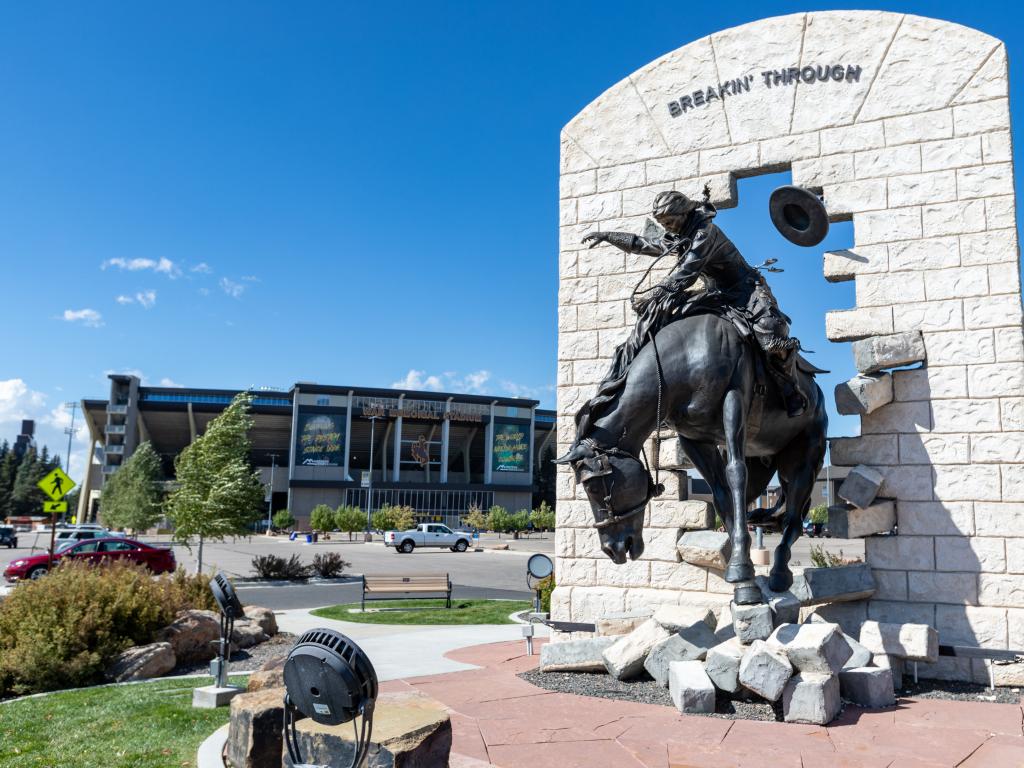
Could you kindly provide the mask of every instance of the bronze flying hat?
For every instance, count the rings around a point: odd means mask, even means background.
[[[771,194],[769,202],[770,218],[781,235],[794,244],[806,247],[818,245],[827,235],[829,228],[828,216],[823,202],[816,194],[805,188],[792,185],[786,185],[778,188]]]

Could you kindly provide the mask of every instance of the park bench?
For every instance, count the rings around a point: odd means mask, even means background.
[[[448,573],[440,575],[378,576],[362,576],[362,609],[365,610],[366,600],[389,600],[415,598],[422,598],[443,593],[446,599],[446,608],[451,608],[451,583]],[[382,595],[395,595],[390,597]]]

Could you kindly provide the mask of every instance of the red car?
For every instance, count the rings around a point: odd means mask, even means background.
[[[135,540],[116,537],[83,540],[71,543],[54,553],[54,564],[65,559],[82,560],[92,563],[99,563],[110,560],[125,559],[146,565],[154,574],[173,572],[176,568],[176,561],[172,549],[155,547]],[[3,573],[6,580],[35,579],[45,575],[49,566],[49,557],[46,552],[16,559],[8,564]]]

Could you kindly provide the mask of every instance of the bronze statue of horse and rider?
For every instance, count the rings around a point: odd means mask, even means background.
[[[753,268],[713,220],[717,211],[707,198],[697,202],[674,190],[657,195],[652,214],[665,233],[653,239],[622,232],[594,232],[583,240],[592,247],[606,243],[627,252],[677,260],[666,278],[645,291],[634,290],[633,307],[639,317],[631,335],[615,352],[611,367],[596,394],[576,413],[576,439],[559,463],[570,463],[590,502],[603,551],[618,565],[643,554],[643,513],[649,501],[662,492],[640,456],[651,433],[666,427],[675,431],[686,455],[711,487],[714,507],[730,535],[732,547],[724,578],[735,585],[736,603],[760,603],[762,595],[754,580],[748,523],[778,528],[782,533],[768,581],[771,591],[785,591],[793,584],[789,564],[791,547],[802,531],[802,523],[825,452],[827,423],[823,394],[812,377],[817,370],[799,355],[799,341],[789,336],[789,319],[781,312],[764,277],[774,260]],[[821,242],[828,220],[816,197],[798,188],[783,187],[773,197],[773,219],[788,238],[803,245]],[[785,502],[768,509],[748,510],[777,472]],[[704,287],[692,291],[700,277]]]

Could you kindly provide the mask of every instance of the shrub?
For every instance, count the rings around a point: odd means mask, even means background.
[[[536,588],[541,592],[541,610],[545,612],[550,612],[551,595],[555,587],[553,576],[548,576],[536,583]]]
[[[333,509],[325,504],[315,506],[311,513],[310,524],[312,530],[324,533],[334,529],[335,521],[335,513]]]
[[[312,563],[312,570],[321,578],[334,578],[340,576],[346,568],[350,567],[351,563],[344,560],[338,552],[327,552],[325,553],[319,553],[314,556]]]
[[[510,516],[506,509],[496,504],[489,509],[487,517],[487,528],[498,533],[509,532],[511,523]]]
[[[98,567],[74,561],[62,563],[43,579],[19,583],[0,605],[0,695],[17,695],[101,683],[105,669],[117,654],[133,645],[151,643],[157,630],[171,622],[179,609],[211,607],[213,600],[208,588],[209,578],[188,576],[181,572],[155,580],[146,568],[122,561]]]
[[[808,517],[811,523],[816,524],[825,524],[828,520],[828,508],[826,504],[821,504],[812,508],[809,513]]]
[[[826,551],[823,545],[812,545],[810,549],[810,558],[814,567],[823,568],[828,568],[841,566],[850,563],[843,556],[841,550],[838,555]]]
[[[273,526],[280,530],[285,530],[294,526],[296,521],[288,509],[283,509],[274,513],[272,519]]]
[[[486,529],[488,524],[487,517],[477,504],[471,505],[465,518],[465,524],[477,530]]]
[[[276,580],[303,580],[309,577],[311,568],[303,564],[298,556],[293,554],[288,560],[276,555],[269,555],[257,556],[252,559],[252,567],[258,578]]]
[[[530,519],[533,523],[535,529],[540,530],[555,530],[556,520],[555,512],[547,503],[542,501],[541,506],[530,513]]]
[[[352,533],[365,530],[366,524],[366,516],[363,510],[357,507],[341,506],[335,512],[334,519],[336,529],[349,533],[349,538],[350,542],[352,538]]]
[[[526,510],[519,510],[509,517],[508,529],[517,535],[521,531],[527,529],[529,522],[529,512]]]
[[[385,505],[372,514],[372,522],[374,529],[383,531],[394,530],[400,531],[412,528],[414,524],[414,510],[408,506],[395,506]]]

